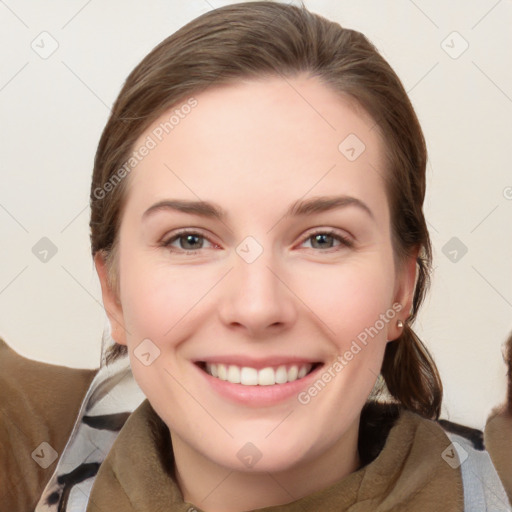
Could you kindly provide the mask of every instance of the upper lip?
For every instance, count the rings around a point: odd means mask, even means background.
[[[219,364],[232,365],[240,367],[248,367],[258,369],[269,367],[288,366],[294,365],[313,364],[321,363],[320,359],[284,356],[279,356],[263,358],[252,358],[242,355],[227,355],[225,356],[214,356],[196,360],[196,364],[206,363],[211,364]]]

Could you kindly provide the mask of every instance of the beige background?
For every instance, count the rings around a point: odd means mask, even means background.
[[[77,367],[98,367],[101,338],[106,319],[101,303],[100,289],[89,252],[88,201],[91,172],[96,145],[112,105],[127,74],[157,43],[200,13],[230,3],[210,0],[123,2],[116,0],[51,1],[42,6],[39,2],[6,0],[0,4],[0,84],[1,148],[0,226],[1,246],[0,285],[0,333],[20,354],[43,361]],[[512,1],[452,1],[305,1],[310,9],[366,34],[395,69],[407,89],[424,129],[430,153],[426,210],[435,251],[435,272],[432,289],[416,327],[437,361],[445,386],[444,417],[481,428],[490,409],[505,398],[505,369],[500,348],[512,326],[512,174],[511,169],[512,91],[511,49]],[[57,253],[48,253],[46,263],[35,257],[43,237],[50,239]],[[468,249],[462,257],[461,243]]]

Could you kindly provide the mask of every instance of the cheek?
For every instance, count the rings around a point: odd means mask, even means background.
[[[348,343],[366,329],[374,325],[380,317],[391,309],[392,304],[394,284],[393,277],[393,267],[389,265],[388,258],[377,258],[372,261],[369,259],[354,261],[350,264],[333,267],[328,271],[321,267],[309,268],[307,274],[308,278],[301,280],[300,288],[297,294],[325,326],[326,332],[331,339],[335,339],[338,345]],[[387,331],[385,327],[381,336],[386,337]]]
[[[132,371],[135,379],[146,396],[151,398],[153,404],[158,404],[162,390],[166,390],[166,400],[179,404],[180,395],[179,388],[174,388],[172,376],[176,372],[175,359],[168,357],[175,349],[181,339],[187,339],[182,327],[190,320],[187,313],[193,303],[192,299],[196,294],[193,287],[187,286],[176,276],[177,272],[150,266],[134,256],[125,267],[121,276],[123,285],[122,292],[123,317],[127,331],[127,341]],[[150,364],[146,365],[141,357],[146,352],[150,353]]]
[[[150,258],[145,261],[134,257],[126,267],[122,276],[123,288],[122,301],[124,318],[128,331],[132,333],[132,344],[137,341],[134,336],[152,339],[159,346],[164,343],[168,344],[179,337],[179,333],[185,326],[195,322],[199,314],[209,302],[208,292],[219,279],[216,272],[211,269],[178,265],[172,266],[160,263],[153,264]]]

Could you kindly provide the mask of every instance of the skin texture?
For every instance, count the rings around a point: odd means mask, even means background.
[[[95,261],[115,341],[128,346],[133,374],[152,405],[171,431],[178,481],[185,499],[208,512],[235,512],[290,502],[327,486],[359,468],[357,445],[360,412],[377,379],[387,341],[399,337],[398,319],[405,320],[410,309],[415,278],[415,254],[397,270],[391,242],[389,208],[383,180],[383,143],[374,122],[365,112],[312,77],[301,75],[292,79],[268,78],[215,87],[196,95],[197,105],[132,171],[119,234],[119,297],[108,287],[104,262],[98,254]],[[399,302],[402,309],[314,398],[302,405],[295,396],[271,405],[255,407],[234,402],[213,390],[194,362],[221,356],[270,357],[293,356],[330,365],[351,346],[353,340]],[[285,217],[288,206],[298,200],[343,194],[363,201],[371,211],[352,205],[325,212]],[[228,213],[223,221],[171,210],[160,210],[142,218],[149,206],[166,199],[212,201]],[[352,132],[367,146],[358,158],[351,162],[337,147]],[[149,339],[161,352],[147,367],[133,353],[143,339]],[[263,251],[260,256],[249,264],[236,250],[248,235],[255,239]],[[250,441],[262,457],[251,469],[244,465],[236,453]],[[319,240],[311,235],[331,229],[354,244],[350,247],[329,236]],[[201,235],[196,239],[179,238],[164,246],[183,227]],[[162,121],[170,117],[166,113],[138,139],[137,148]]]

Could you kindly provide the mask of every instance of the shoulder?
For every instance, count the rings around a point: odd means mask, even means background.
[[[502,482],[491,459],[484,442],[484,433],[480,430],[442,419],[435,421],[408,410],[397,404],[368,402],[362,410],[360,423],[359,450],[363,463],[367,464],[376,458],[393,435],[411,435],[422,439],[421,443],[428,452],[435,451],[444,462],[455,471],[460,472],[463,488],[465,512],[482,512],[488,510],[495,512],[506,512],[512,510]]]
[[[490,450],[490,446],[496,443],[500,444],[505,443],[512,449],[512,414],[508,412],[504,405],[498,407],[493,410],[487,419],[484,432],[484,438],[486,447]]]
[[[509,498],[512,503],[512,415],[506,411],[504,407],[500,407],[492,412],[487,421],[484,432],[484,438],[485,446],[489,453],[493,463],[502,481]]]
[[[73,426],[83,398],[98,369],[77,369],[45,363],[27,358],[19,354],[0,337],[0,462],[0,480],[3,484],[0,488],[0,502],[11,510],[27,510],[34,506],[42,490],[55,468],[55,461],[49,461],[62,452]]]
[[[36,411],[44,419],[52,420],[56,413],[77,411],[80,403],[98,369],[79,369],[41,362],[24,357],[11,348],[1,337],[0,340],[0,405],[4,411],[10,406],[15,406],[15,410],[21,406],[25,406]]]
[[[7,382],[10,376],[19,379],[18,385],[18,389],[29,388],[36,389],[41,388],[41,383],[35,380],[36,377],[47,375],[59,379],[59,383],[66,381],[71,377],[72,390],[83,385],[88,386],[99,369],[79,369],[58,365],[46,363],[28,358],[21,355],[8,345],[4,339],[0,337],[0,378],[3,382]],[[18,373],[26,370],[30,370],[29,374]],[[50,381],[49,386],[53,385]]]

